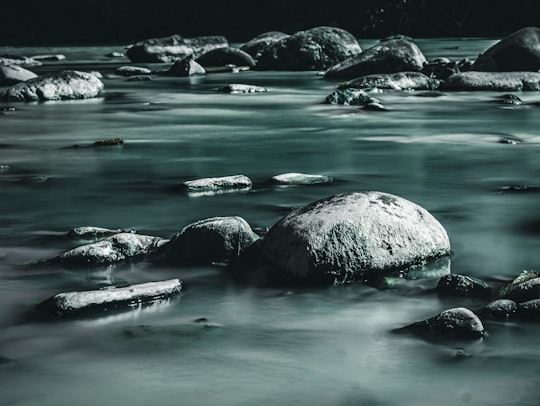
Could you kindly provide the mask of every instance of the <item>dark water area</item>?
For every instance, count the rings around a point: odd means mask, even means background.
[[[458,305],[477,308],[482,302],[443,299],[422,290],[434,286],[430,279],[397,289],[379,290],[358,284],[319,289],[267,288],[235,283],[221,267],[174,267],[144,262],[105,268],[68,269],[35,263],[74,247],[63,235],[72,228],[85,225],[127,229],[168,238],[192,221],[214,216],[241,215],[254,227],[270,227],[291,209],[337,193],[376,190],[399,195],[428,209],[447,229],[452,246],[451,270],[499,284],[526,269],[539,269],[540,118],[537,93],[519,93],[523,106],[495,104],[498,92],[451,92],[439,97],[418,97],[418,92],[391,92],[374,94],[391,111],[377,112],[320,104],[337,84],[310,72],[253,72],[214,74],[192,79],[153,76],[150,82],[130,82],[112,72],[128,60],[103,57],[115,47],[5,49],[1,52],[26,54],[63,53],[68,59],[36,67],[36,73],[68,68],[102,71],[107,97],[89,100],[39,103],[11,103],[17,110],[0,113],[0,165],[10,166],[0,176],[0,404],[4,405],[114,405],[255,405],[538,405],[540,376],[539,325],[532,323],[488,323],[488,335],[480,341],[465,343],[434,343],[390,334],[390,330]],[[38,321],[29,316],[37,303],[58,292],[161,280],[179,277],[185,284],[185,292],[177,299],[128,312],[70,321]],[[179,183],[193,178],[245,174],[255,182],[252,191],[201,196],[180,192]],[[433,39],[417,41],[427,57],[473,58],[495,41],[476,39]],[[286,172],[303,172],[333,176],[334,183],[308,186],[274,187],[267,184],[269,177]],[[218,94],[214,89],[229,83],[244,83],[268,87],[269,93],[241,95]],[[65,148],[118,137],[124,140],[123,146],[106,148]]]

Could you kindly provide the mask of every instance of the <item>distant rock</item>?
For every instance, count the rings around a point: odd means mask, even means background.
[[[124,143],[123,139],[119,138],[115,138],[111,139],[95,141],[92,145],[94,147],[103,147],[116,146],[120,146],[124,144]]]
[[[522,99],[517,96],[513,94],[506,94],[499,96],[496,98],[496,102],[500,104],[507,105],[521,106],[523,103]]]
[[[241,175],[236,175],[232,176],[218,177],[209,178],[205,178],[183,182],[183,186],[189,191],[212,191],[224,189],[251,189],[252,185],[252,181],[247,176]]]
[[[7,54],[0,54],[0,65],[17,65],[25,67],[31,67],[40,66],[41,62],[29,57],[15,55]]]
[[[266,92],[269,90],[263,87],[251,85],[241,84],[228,84],[217,89],[218,92],[231,94],[256,93]]]
[[[503,298],[510,299],[518,303],[520,303],[535,299],[540,299],[540,277],[535,277],[537,278],[528,279],[521,282],[515,284],[507,290],[503,296]]]
[[[83,245],[68,251],[60,255],[53,260],[69,266],[100,265],[108,265],[135,258],[148,255],[156,251],[157,247],[165,241],[158,237],[128,233],[119,233],[94,243]]]
[[[286,173],[278,175],[272,177],[271,180],[274,183],[282,185],[302,185],[313,184],[328,183],[332,181],[331,177],[323,175],[319,175],[299,173]]]
[[[273,43],[263,51],[257,61],[256,69],[269,70],[281,70],[302,71],[326,69],[350,57],[360,53],[361,49],[355,37],[347,31],[332,27],[317,27],[305,31],[301,31]]]
[[[118,67],[115,71],[115,74],[125,76],[127,76],[148,75],[152,73],[151,69],[146,68],[142,67],[132,66],[120,66],[122,67]]]
[[[256,63],[254,59],[247,53],[239,49],[227,47],[225,48],[216,48],[200,56],[196,60],[196,62],[205,68],[210,67],[233,66],[244,66],[252,68]]]
[[[206,74],[206,70],[200,64],[195,61],[190,57],[188,57],[183,59],[175,61],[173,65],[164,73],[169,76],[184,77],[197,76]]]
[[[398,72],[400,73],[386,74],[374,74],[363,76],[344,82],[338,86],[338,89],[354,88],[363,89],[370,89],[375,88],[389,90],[429,90],[436,89],[439,85],[439,81],[435,79],[430,78],[419,72]]]
[[[500,290],[498,294],[498,298],[509,298],[512,292],[522,284],[531,280],[535,279],[540,278],[540,272],[536,271],[524,271],[502,288]]]
[[[66,56],[62,54],[47,54],[45,55],[37,55],[30,57],[34,60],[39,61],[62,61],[66,59]]]
[[[66,236],[71,239],[82,240],[87,240],[94,241],[108,237],[117,234],[124,232],[132,233],[136,233],[136,231],[132,229],[133,230],[109,229],[100,227],[90,226],[81,226],[73,229],[67,232]]]
[[[230,262],[235,260],[242,252],[260,238],[253,231],[247,222],[241,217],[232,216],[230,217],[216,217],[202,220],[189,225],[183,229],[160,248],[159,254],[174,263],[183,264],[204,264]]]
[[[126,81],[131,82],[141,82],[152,81],[152,77],[151,77],[147,75],[138,75],[134,76],[129,76],[126,80]]]
[[[106,54],[105,56],[111,58],[120,58],[125,57],[125,54],[122,52],[118,52],[114,51],[116,52],[111,52]]]
[[[397,333],[409,333],[420,336],[424,338],[455,339],[468,339],[481,338],[485,332],[484,327],[477,315],[467,308],[460,307],[446,310],[435,316],[422,321],[417,322],[393,331]]]
[[[507,320],[515,316],[517,309],[517,305],[514,301],[507,299],[499,299],[490,303],[483,308],[478,311],[478,315],[483,319],[492,320]]]
[[[374,98],[367,94],[364,90],[360,89],[350,88],[346,88],[344,89],[338,89],[331,93],[325,100],[326,104],[353,105],[365,105],[374,102],[378,102],[378,100]]]
[[[536,71],[540,70],[540,28],[536,27],[526,27],[507,36],[480,55],[472,66],[472,70],[479,71],[501,72],[522,71]]]
[[[89,71],[88,73],[94,76],[99,79],[102,79],[103,78],[103,74],[101,72],[97,71]]]
[[[452,75],[442,84],[441,88],[445,90],[458,91],[536,91],[540,90],[540,72],[482,72],[470,71]]]
[[[415,71],[420,71],[426,62],[425,57],[417,45],[410,41],[402,39],[397,39],[382,42],[355,56],[353,56],[329,68],[325,74],[325,78],[330,78],[351,79],[361,76],[373,74],[391,73]]]
[[[0,86],[11,85],[29,80],[38,76],[36,74],[18,65],[0,65]]]
[[[540,320],[540,299],[534,299],[521,303],[517,304],[517,316],[520,318],[535,320],[537,321]]]
[[[274,43],[285,38],[289,37],[289,35],[282,32],[276,31],[272,31],[261,34],[242,45],[241,50],[247,53],[256,60],[257,60],[264,50]]]
[[[434,77],[438,79],[445,79],[456,73],[460,73],[460,68],[458,62],[448,60],[447,58],[437,58],[436,60],[430,61],[424,65],[421,71],[425,75],[430,77]]]
[[[37,77],[18,84],[7,90],[3,95],[4,99],[10,101],[41,101],[56,100],[79,99],[91,98],[99,96],[104,87],[103,83],[93,75],[83,72],[69,70]]]
[[[95,314],[114,310],[134,308],[146,304],[167,299],[172,297],[180,293],[182,289],[182,283],[178,278],[164,281],[151,282],[123,287],[108,287],[97,290],[68,292],[56,294],[38,305],[39,309],[55,317],[69,317],[81,315]]]
[[[359,192],[333,196],[313,203],[290,213],[273,226],[263,240],[262,247],[265,258],[273,266],[292,279],[306,284],[331,284],[347,282],[390,271],[405,269],[413,265],[448,255],[450,251],[450,243],[446,232],[442,226],[429,212],[417,205],[397,196],[379,192]]]
[[[454,274],[449,274],[440,278],[436,288],[437,293],[442,296],[454,296],[477,297],[489,297],[492,293],[491,287],[484,281],[464,275]]]
[[[150,39],[136,43],[127,47],[126,55],[132,62],[139,63],[141,62],[168,63],[191,56],[195,58],[208,52],[213,49],[225,47],[229,45],[227,39],[221,36],[206,36],[190,38],[184,38],[179,35],[173,35],[168,37],[156,38]]]

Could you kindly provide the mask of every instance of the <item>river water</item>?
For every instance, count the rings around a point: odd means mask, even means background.
[[[312,289],[267,288],[235,283],[223,269],[211,267],[175,268],[146,262],[103,269],[68,269],[34,264],[74,246],[63,234],[76,226],[90,225],[114,228],[135,228],[139,233],[169,237],[194,220],[225,215],[241,215],[254,227],[270,227],[291,209],[340,192],[376,190],[399,195],[428,209],[447,229],[452,245],[451,270],[500,284],[525,269],[540,269],[539,242],[540,118],[537,93],[517,94],[526,102],[521,107],[495,104],[497,92],[456,92],[437,97],[417,97],[418,92],[375,94],[390,111],[385,113],[320,104],[338,83],[326,81],[312,72],[256,72],[212,74],[197,79],[154,77],[152,81],[132,82],[111,73],[127,59],[108,59],[103,55],[120,47],[4,49],[0,51],[23,54],[64,53],[66,61],[45,63],[37,73],[69,68],[101,71],[108,96],[85,101],[14,104],[16,111],[0,113],[0,163],[10,169],[0,174],[0,399],[2,405],[373,405],[537,405],[540,394],[539,326],[533,323],[489,323],[485,339],[471,343],[433,343],[410,337],[391,335],[390,330],[458,305],[474,308],[482,303],[459,300],[443,300],[423,289],[434,285],[430,280],[393,290],[380,290],[360,285]],[[41,322],[27,316],[36,304],[57,292],[176,278],[184,281],[185,291],[177,300],[107,317],[60,322]],[[256,183],[251,191],[198,197],[182,193],[177,186],[184,180],[238,174],[247,175]],[[417,41],[427,57],[473,58],[495,41],[480,39],[433,39]],[[266,180],[285,171],[331,175],[336,181],[326,185],[270,187]],[[229,82],[267,86],[269,93],[242,95],[217,94],[214,89]],[[117,137],[124,139],[123,148],[64,148]],[[523,141],[503,144],[500,139]],[[204,316],[206,323],[194,322]]]

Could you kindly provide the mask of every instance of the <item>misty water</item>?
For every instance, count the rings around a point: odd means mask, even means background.
[[[523,270],[540,268],[539,248],[540,118],[537,93],[515,93],[526,102],[521,106],[496,104],[498,92],[452,92],[439,97],[419,97],[417,92],[390,92],[374,94],[390,111],[378,112],[320,104],[338,83],[324,80],[314,72],[252,72],[214,74],[192,79],[152,76],[152,81],[132,82],[112,73],[128,59],[110,59],[103,56],[122,47],[2,49],[2,53],[37,54],[64,53],[66,61],[48,62],[34,71],[42,73],[70,68],[102,71],[108,96],[92,100],[37,103],[8,103],[17,110],[0,113],[0,164],[10,167],[0,175],[0,399],[2,405],[416,405],[536,405],[540,396],[539,324],[521,322],[487,323],[487,336],[475,342],[428,342],[418,338],[392,335],[389,331],[455,306],[480,307],[483,301],[438,298],[431,290],[437,279],[417,280],[384,291],[358,284],[325,288],[263,287],[236,281],[221,267],[175,267],[145,262],[102,268],[69,269],[36,263],[75,246],[65,235],[68,230],[85,225],[127,229],[168,238],[191,222],[208,217],[240,215],[254,227],[270,227],[292,209],[337,193],[376,190],[398,195],[425,207],[446,227],[452,244],[451,271],[481,278],[497,286]],[[180,277],[186,289],[179,298],[145,308],[106,316],[66,321],[41,321],[31,317],[35,304],[59,292],[162,280]],[[245,174],[255,182],[252,191],[204,196],[187,195],[178,187],[183,181],[206,177]],[[417,41],[428,57],[473,58],[495,41],[443,39]],[[331,175],[333,184],[281,187],[268,185],[268,178],[287,171]],[[241,95],[218,94],[215,89],[230,82],[267,86],[269,93]],[[118,137],[125,141],[121,148],[65,148]]]

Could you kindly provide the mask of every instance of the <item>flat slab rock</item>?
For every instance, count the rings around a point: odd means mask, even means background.
[[[441,85],[441,89],[453,91],[540,91],[540,72],[484,72],[470,71],[452,75]]]
[[[228,84],[217,89],[218,92],[232,94],[240,94],[255,93],[268,92],[268,89],[263,87],[251,85],[243,84]]]
[[[327,176],[323,175],[307,174],[303,173],[283,173],[285,174],[276,175],[271,178],[271,181],[276,184],[287,185],[300,185],[313,184],[328,183],[332,181],[332,177]]]
[[[262,251],[265,258],[269,263],[290,278],[308,284],[332,284],[364,279],[368,275],[374,275],[406,268],[433,259],[449,255],[450,245],[447,233],[440,223],[425,209],[400,197],[380,192],[359,192],[332,196],[313,203],[289,214],[273,226],[263,240]]]
[[[149,75],[152,73],[151,69],[146,68],[142,67],[132,66],[121,66],[116,69],[115,72],[117,75],[126,76]]]
[[[66,236],[69,238],[83,240],[96,240],[108,237],[117,234],[124,232],[133,233],[137,232],[134,230],[110,229],[101,227],[89,226],[80,226],[82,227],[77,227],[67,232]]]
[[[182,185],[189,191],[208,191],[224,189],[250,189],[252,186],[252,181],[247,176],[241,175],[235,175],[231,176],[206,178],[182,182]]]
[[[83,291],[77,291],[61,293],[55,295],[38,305],[38,308],[54,316],[59,317],[73,316],[83,314],[88,314],[132,307],[157,301],[167,299],[180,293],[182,289],[182,282],[178,279],[165,280],[167,281],[152,282],[122,287],[109,287],[97,290]]]
[[[26,81],[37,77],[36,74],[18,65],[12,65],[4,66],[0,65],[0,85],[12,85],[17,83]]]
[[[399,73],[385,74],[374,74],[362,76],[349,81],[344,82],[338,86],[338,89],[346,89],[350,88],[361,89],[369,89],[373,88],[393,90],[431,90],[437,88],[440,83],[438,80],[428,77],[420,72],[397,72]]]

